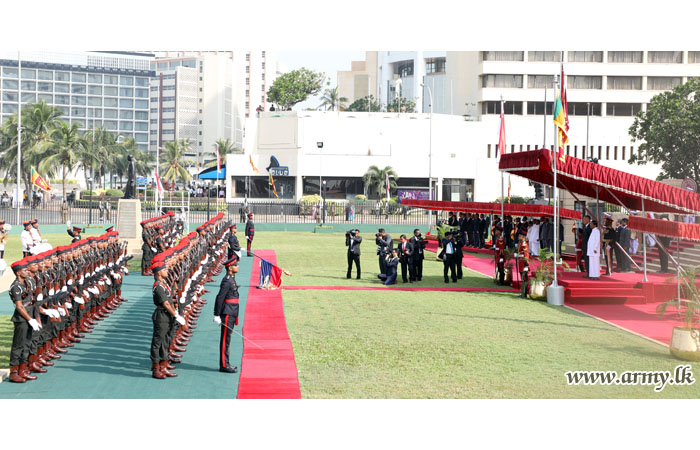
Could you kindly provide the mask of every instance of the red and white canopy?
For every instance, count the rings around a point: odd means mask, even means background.
[[[628,228],[639,231],[677,238],[696,241],[700,242],[700,224],[692,224],[655,219],[646,218],[634,216],[629,216]]]
[[[577,158],[568,156],[565,163],[558,161],[557,168],[558,187],[580,195],[596,198],[596,191],[600,200],[622,206],[630,210],[644,210],[650,212],[664,212],[695,215],[700,215],[700,195],[696,193]],[[541,183],[553,186],[552,152],[546,148],[532,151],[506,154],[501,157],[499,166],[501,170]]]
[[[401,201],[402,205],[432,210],[478,213],[492,214],[501,214],[501,203],[469,202],[440,201],[422,200],[413,200],[405,199]],[[505,203],[503,207],[504,214],[511,215],[535,217],[547,216],[552,217],[554,213],[553,206],[547,205],[523,204],[517,204]],[[582,220],[582,213],[571,209],[560,208],[560,217],[575,220]]]

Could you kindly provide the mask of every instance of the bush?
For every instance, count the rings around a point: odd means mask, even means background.
[[[85,196],[89,196],[93,195],[93,196],[97,195],[97,191],[83,190],[80,192],[81,197]]]
[[[366,201],[367,199],[368,198],[364,195],[360,194],[356,195],[355,195],[354,199],[357,201]]]
[[[105,194],[106,196],[111,197],[118,197],[120,198],[124,196],[124,192],[118,189],[108,189]]]

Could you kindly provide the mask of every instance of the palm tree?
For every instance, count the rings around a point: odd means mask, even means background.
[[[397,175],[391,166],[386,166],[385,168],[381,169],[374,165],[371,165],[363,176],[363,181],[368,192],[374,189],[377,191],[379,198],[383,198],[386,194],[386,177],[388,173],[390,188],[396,188],[398,179]]]
[[[56,107],[47,105],[44,101],[38,103],[25,105],[21,108],[22,120],[22,161],[21,182],[24,182],[26,192],[31,192],[31,167],[36,166],[43,160],[45,155],[44,143],[49,140],[52,133],[61,122],[62,111]],[[2,147],[0,147],[0,170],[5,170],[5,180],[16,177],[17,157],[17,115],[15,114],[5,121],[2,128]]]
[[[108,131],[103,127],[96,127],[91,130],[86,131],[84,135],[86,139],[87,145],[86,150],[82,156],[81,161],[85,176],[87,182],[87,168],[91,168],[92,175],[98,177],[114,170],[115,168],[115,161],[122,152],[123,144],[118,143],[118,136]]]
[[[184,160],[183,157],[185,152],[190,151],[190,144],[188,139],[184,139],[179,141],[171,141],[165,143],[165,152],[163,165],[166,169],[162,176],[164,180],[177,182],[178,179],[184,183],[190,180],[191,176],[185,167],[191,166],[192,162]]]
[[[321,97],[322,102],[319,106],[319,109],[324,106],[324,110],[329,110],[334,111],[337,104],[338,108],[344,109],[348,99],[345,97],[338,97],[338,86],[332,89],[326,89]]]
[[[222,162],[222,166],[225,165],[225,160],[226,155],[231,154],[238,154],[242,153],[242,150],[234,146],[230,139],[229,138],[225,139],[220,139],[216,140],[215,146],[218,145],[219,147],[219,152]],[[213,153],[214,159],[206,162],[202,167],[216,167],[217,163],[216,154],[215,148]]]
[[[63,199],[66,200],[66,178],[68,173],[72,171],[79,160],[79,156],[85,152],[86,142],[84,138],[80,136],[78,122],[71,125],[61,122],[59,126],[51,133],[51,138],[43,143],[40,150],[44,158],[39,164],[39,172],[49,177],[54,177],[58,169],[61,168],[62,180]]]

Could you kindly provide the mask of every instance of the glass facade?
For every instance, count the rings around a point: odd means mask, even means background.
[[[68,123],[78,123],[85,127],[86,118],[91,118],[86,125],[91,127],[95,116],[94,125],[103,126],[108,130],[136,140],[140,149],[146,150],[149,127],[148,114],[148,88],[153,72],[132,71],[133,74],[95,73],[100,68],[92,68],[88,71],[83,67],[55,64],[34,63],[30,61],[22,61],[22,72],[20,81],[17,61],[1,60],[0,65],[0,119],[4,121],[18,110],[21,86],[21,101],[26,104],[44,100],[47,104],[58,106],[64,113],[62,120]],[[98,120],[103,117],[110,120]]]

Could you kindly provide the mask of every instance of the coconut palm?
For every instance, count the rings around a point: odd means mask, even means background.
[[[388,173],[390,188],[396,188],[398,179],[397,175],[391,166],[386,166],[385,168],[381,169],[374,165],[371,165],[363,176],[363,181],[368,192],[375,189],[380,199],[386,196],[386,177]]]
[[[184,139],[179,141],[171,141],[165,143],[165,154],[161,163],[164,168],[165,168],[162,177],[164,180],[177,182],[178,179],[184,183],[190,180],[191,176],[186,167],[191,166],[192,163],[183,159],[184,153],[190,151],[190,144],[188,139]]]
[[[225,165],[225,160],[226,155],[231,154],[242,153],[242,150],[234,146],[230,139],[218,139],[214,147],[218,144],[219,148],[219,152],[222,162],[222,166]],[[213,155],[213,159],[205,163],[202,167],[216,167],[217,163],[216,154],[216,149],[214,148]]]
[[[60,169],[62,180],[63,199],[66,199],[66,175],[72,171],[79,161],[79,157],[85,152],[86,142],[79,132],[79,124],[75,123],[71,125],[61,122],[57,128],[51,133],[50,139],[44,142],[40,147],[40,151],[44,156],[38,167],[39,172],[53,178]]]
[[[324,107],[324,110],[329,110],[334,111],[336,106],[344,110],[346,102],[349,100],[345,97],[338,97],[338,86],[332,89],[326,89],[321,97],[322,102],[318,108]]]
[[[86,151],[82,154],[81,163],[87,183],[87,169],[89,168],[94,176],[101,177],[99,176],[115,170],[115,161],[122,152],[123,144],[118,143],[118,136],[108,131],[103,127],[95,127],[85,132],[84,136],[87,142]]]

